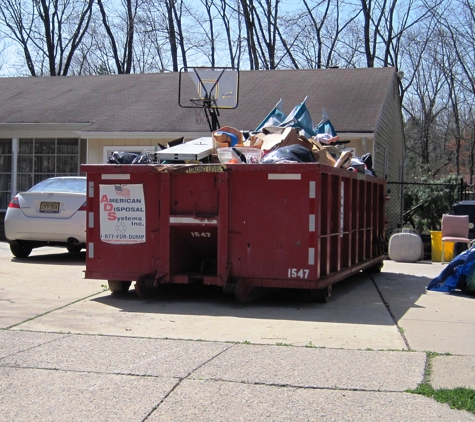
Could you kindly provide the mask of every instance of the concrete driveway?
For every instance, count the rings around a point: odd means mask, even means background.
[[[440,388],[462,386],[475,388],[475,298],[460,293],[449,295],[425,291],[425,287],[442,269],[441,264],[426,263],[404,264],[387,261],[382,273],[371,276],[362,273],[336,284],[328,304],[309,303],[299,292],[278,292],[249,304],[240,304],[216,288],[185,287],[148,300],[140,299],[132,287],[127,295],[116,297],[105,290],[106,280],[84,280],[85,253],[74,256],[61,249],[45,248],[35,250],[28,259],[13,259],[7,243],[0,243],[0,407],[0,420],[223,420],[475,420],[475,415],[453,410],[428,398],[405,393],[423,381],[428,351],[452,354],[435,357],[431,383]]]
[[[2,275],[0,291],[0,327],[6,329],[163,338],[215,341],[248,342],[262,344],[283,343],[298,346],[312,345],[318,347],[361,349],[407,349],[469,355],[475,354],[475,325],[474,298],[462,294],[448,295],[425,291],[425,287],[443,268],[440,263],[423,263],[409,264],[386,261],[382,273],[371,276],[361,273],[334,285],[333,294],[328,304],[309,303],[300,292],[281,291],[247,304],[237,303],[233,297],[214,287],[184,287],[161,296],[145,300],[138,297],[132,287],[126,296],[111,295],[106,289],[107,280],[84,280],[85,252],[75,256],[56,248],[39,248],[27,259],[13,258],[6,243],[0,243],[0,260]]]

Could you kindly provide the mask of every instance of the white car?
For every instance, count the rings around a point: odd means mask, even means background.
[[[70,253],[77,253],[86,247],[86,177],[72,176],[70,177],[55,177],[44,180],[37,184],[28,191],[19,193],[11,200],[6,213],[4,225],[6,238],[9,242],[11,251],[14,256],[23,258],[28,257],[34,247],[53,246],[66,247]]]

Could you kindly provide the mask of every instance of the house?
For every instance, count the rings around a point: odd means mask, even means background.
[[[188,140],[210,135],[210,127],[194,109],[181,107],[178,100],[182,73],[150,74],[50,77],[0,78],[0,212],[4,215],[11,197],[18,192],[29,188],[40,180],[58,174],[78,174],[81,163],[104,163],[113,150],[139,151],[183,137]],[[315,125],[318,124],[325,109],[340,139],[348,142],[346,146],[353,149],[357,157],[371,152],[377,175],[391,181],[401,181],[404,147],[404,136],[396,70],[392,68],[244,71],[239,72],[238,108],[220,110],[219,121],[221,126],[229,126],[242,130],[254,130],[279,100],[283,99],[283,111],[287,114],[307,97],[306,104]],[[400,215],[390,215],[390,221],[400,221]],[[181,93],[181,104],[189,100]],[[391,201],[399,201],[395,196]]]

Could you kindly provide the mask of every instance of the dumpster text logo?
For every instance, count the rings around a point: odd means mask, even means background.
[[[108,243],[119,244],[125,244],[144,243],[146,240],[146,235],[145,202],[142,183],[133,185],[100,185],[100,231],[101,241]]]

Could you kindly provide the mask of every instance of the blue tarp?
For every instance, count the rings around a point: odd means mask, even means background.
[[[259,125],[256,129],[256,132],[261,130],[263,127],[278,126],[288,117],[282,112],[282,98],[271,111]]]
[[[310,137],[314,136],[316,134],[313,129],[313,122],[310,114],[308,109],[305,104],[307,97],[305,97],[304,101],[295,107],[286,119],[282,123],[277,126],[282,127],[292,127],[306,131],[305,132],[305,136]]]
[[[454,258],[441,273],[441,274],[430,282],[426,289],[429,290],[443,292],[452,292],[457,289],[470,293],[475,293],[475,248],[470,248]]]
[[[318,125],[314,127],[311,115],[305,103],[306,103],[307,97],[301,103],[294,107],[290,114],[287,116],[282,110],[282,98],[258,126],[255,130],[257,132],[266,127],[279,127],[283,128],[288,127],[294,127],[299,132],[303,130],[306,137],[313,137],[317,135],[325,135],[329,139],[337,137],[337,134],[329,118],[325,109],[322,109],[322,119]],[[324,143],[327,143],[325,138],[320,140]]]
[[[264,128],[272,126],[277,127],[295,127],[300,133],[301,129],[305,132],[305,136],[310,137],[317,135],[313,128],[313,122],[309,111],[305,104],[307,97],[305,97],[304,101],[298,105],[294,107],[290,114],[287,116],[282,110],[282,98],[258,126],[255,131],[259,131]]]
[[[314,132],[317,134],[327,134],[332,136],[330,137],[334,137],[338,135],[337,134],[327,114],[325,109],[323,109],[322,112],[322,119],[319,124],[315,127]]]

